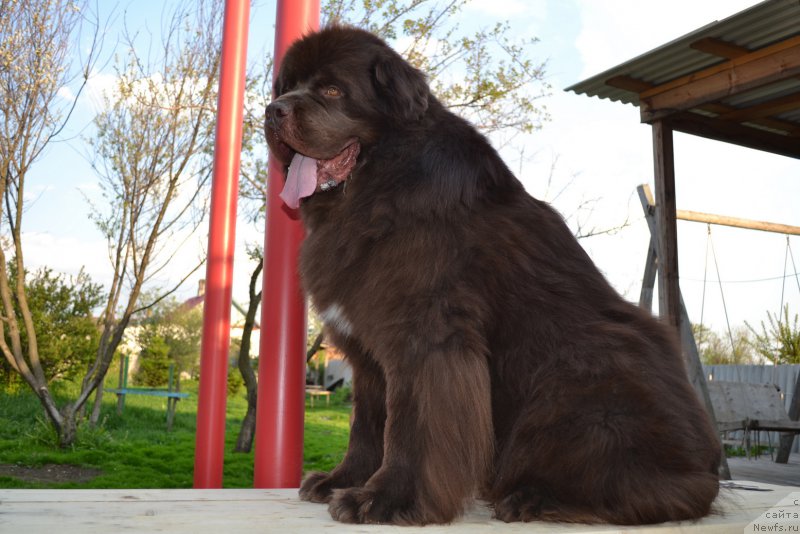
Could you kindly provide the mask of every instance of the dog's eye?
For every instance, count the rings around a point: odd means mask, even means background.
[[[330,97],[337,98],[342,96],[342,92],[341,91],[338,87],[334,86],[329,86],[325,88],[323,92],[325,96]]]

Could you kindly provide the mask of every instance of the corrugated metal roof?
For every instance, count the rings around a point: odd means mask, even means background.
[[[800,0],[767,0],[720,21],[714,22],[606,71],[566,88],[567,91],[638,105],[639,101],[637,93],[609,86],[604,82],[618,76],[626,76],[655,85],[658,85],[725,61],[720,58],[691,48],[690,44],[704,38],[715,38],[754,50],[800,34]],[[800,89],[800,80],[795,79],[796,83],[787,87],[789,91]],[[799,117],[790,113],[787,118]],[[770,97],[768,92],[761,97]]]
[[[569,91],[640,106],[642,122],[666,121],[676,130],[800,159],[800,0],[767,0],[727,18],[712,23],[608,70],[569,87]]]

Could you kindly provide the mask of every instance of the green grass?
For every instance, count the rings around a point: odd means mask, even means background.
[[[727,457],[743,457],[748,456],[748,451],[744,448],[745,447],[725,444],[724,449]],[[766,454],[770,454],[770,447],[766,445],[762,445],[758,446],[752,445],[749,452],[749,456],[758,456]]]
[[[80,427],[78,443],[72,449],[62,450],[57,447],[54,433],[44,418],[42,408],[34,394],[25,387],[16,392],[0,391],[0,463],[35,467],[47,464],[68,464],[99,469],[104,473],[88,482],[52,484],[24,482],[12,477],[0,476],[0,488],[187,488],[192,487],[196,421],[197,383],[183,382],[182,391],[190,393],[190,398],[178,402],[172,432],[166,432],[166,399],[143,396],[128,396],[122,416],[116,414],[116,395],[105,394],[99,426],[94,429],[87,424]],[[349,432],[350,405],[343,402],[342,395],[335,395],[330,407],[306,408],[305,427],[304,470],[331,470],[341,459],[346,449]],[[253,487],[253,453],[246,454],[233,452],[241,422],[246,410],[244,393],[228,397],[227,408],[223,486],[227,488]],[[57,388],[55,393],[60,405],[65,399],[66,388]]]

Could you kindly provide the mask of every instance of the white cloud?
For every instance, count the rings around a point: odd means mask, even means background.
[[[82,269],[89,274],[93,281],[102,284],[107,290],[111,284],[112,272],[106,241],[99,236],[93,238],[61,235],[55,232],[26,232],[22,235],[26,267],[30,272],[42,267],[48,267],[59,273],[71,276],[77,275]],[[203,257],[204,246],[200,237],[193,237],[186,240],[180,252],[170,259],[167,255],[172,251],[166,250],[158,256],[159,265],[168,259],[168,264],[153,279],[151,285],[170,288],[196,265],[199,258]],[[178,294],[178,298],[187,298],[196,293],[197,279],[204,277],[205,270],[201,268],[193,279],[186,284]],[[175,238],[177,245],[183,241],[179,238]]]
[[[106,99],[111,96],[117,87],[118,81],[118,77],[112,74],[93,72],[87,81],[86,91],[89,102],[95,112],[101,112],[106,106]]]
[[[74,92],[67,86],[63,86],[57,90],[57,94],[62,100],[70,101],[74,100],[75,96]]]
[[[110,280],[110,265],[106,251],[105,241],[101,239],[90,240],[85,238],[59,236],[55,234],[46,232],[24,232],[22,237],[24,256],[27,270],[33,271],[41,267],[48,267],[59,273],[70,275],[77,275],[83,268],[95,282],[107,285]]]
[[[86,102],[94,114],[105,109],[105,97],[112,94],[112,91],[116,89],[118,79],[116,75],[93,71],[87,80],[81,96],[81,100]],[[80,86],[81,80],[79,80],[71,86],[63,86],[57,90],[57,95],[69,104],[76,98],[76,92]]]
[[[27,187],[24,194],[24,201],[27,207],[30,208],[30,203],[34,203],[43,195],[53,191],[57,188],[51,184],[35,184]]]

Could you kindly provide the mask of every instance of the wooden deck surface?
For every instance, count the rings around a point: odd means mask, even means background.
[[[747,480],[786,486],[800,486],[800,454],[791,454],[787,464],[776,464],[767,453],[760,456],[748,459],[744,457],[728,458],[728,462],[731,473],[733,479]]]
[[[718,501],[719,513],[696,523],[670,523],[632,529],[614,526],[558,525],[543,523],[507,524],[491,519],[490,511],[484,506],[477,506],[466,516],[452,525],[419,528],[376,525],[345,525],[332,521],[325,506],[299,501],[296,490],[263,490],[251,489],[197,490],[179,489],[155,490],[0,490],[0,534],[105,534],[125,532],[144,533],[160,532],[202,534],[269,533],[376,533],[393,532],[434,534],[439,532],[464,533],[523,533],[533,534],[554,532],[569,533],[617,532],[668,533],[720,533],[741,532],[762,514],[788,498],[789,503],[780,507],[785,513],[800,514],[800,500],[794,500],[791,493],[799,488],[742,482],[738,484],[767,491],[725,489]]]

